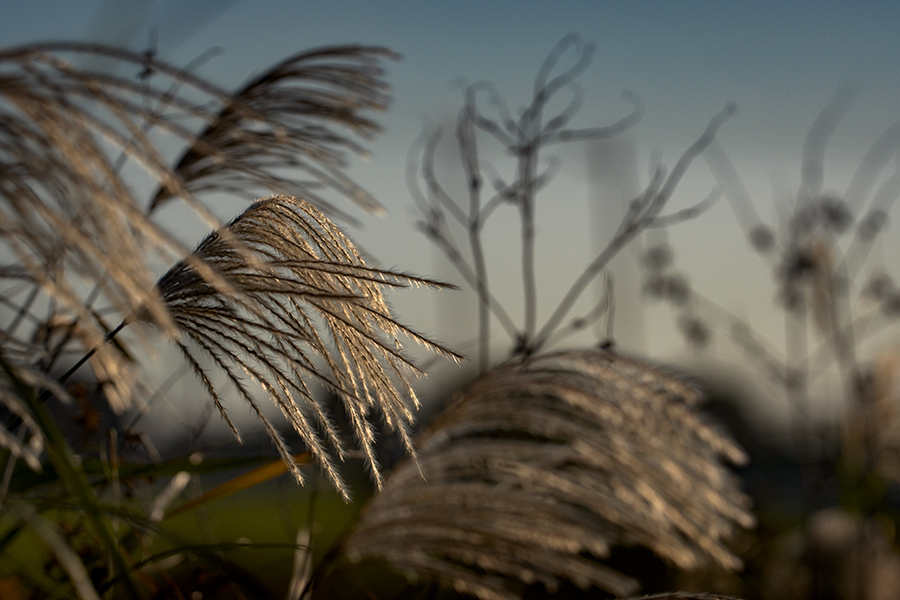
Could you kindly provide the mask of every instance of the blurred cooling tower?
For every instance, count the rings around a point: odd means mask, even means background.
[[[592,250],[595,256],[605,247],[615,233],[625,214],[629,203],[641,191],[639,185],[637,143],[633,135],[627,133],[614,138],[597,140],[588,143],[586,150],[590,225],[592,229]],[[643,307],[639,301],[641,282],[639,262],[644,245],[640,238],[627,246],[612,262],[608,268],[613,278],[615,308],[613,326],[613,336],[617,346],[630,352],[642,353],[646,351],[646,331]],[[602,283],[599,279],[595,286],[594,296],[599,299],[604,292]],[[597,326],[604,327],[602,320]],[[598,332],[601,339],[604,333]]]

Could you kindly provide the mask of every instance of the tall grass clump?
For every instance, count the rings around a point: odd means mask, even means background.
[[[422,217],[420,227],[452,261],[478,298],[476,377],[414,441],[417,369],[403,347],[408,341],[455,360],[461,356],[402,325],[389,311],[385,291],[411,286],[448,287],[438,281],[369,266],[333,220],[348,216],[328,197],[335,194],[377,213],[379,204],[344,173],[346,154],[365,154],[363,143],[379,129],[368,113],[386,108],[387,92],[379,62],[395,56],[384,49],[346,45],[291,56],[232,92],[146,54],[87,44],[47,43],[0,51],[0,327],[0,401],[5,412],[0,430],[0,552],[31,548],[29,569],[0,578],[13,597],[158,598],[195,596],[215,573],[216,597],[272,597],[267,583],[228,558],[238,548],[264,549],[264,545],[215,540],[192,544],[170,524],[173,516],[191,511],[202,525],[204,504],[289,470],[298,483],[308,481],[303,464],[313,462],[346,501],[350,495],[340,462],[361,457],[376,490],[359,517],[336,543],[313,560],[314,513],[283,549],[296,555],[288,598],[377,594],[378,582],[364,579],[367,564],[404,581],[392,592],[443,594],[446,589],[488,600],[583,589],[590,594],[633,594],[642,582],[605,562],[617,546],[643,546],[682,570],[714,562],[729,570],[741,566],[727,538],[753,522],[746,499],[721,461],[742,462],[745,454],[697,411],[702,392],[665,368],[617,352],[612,341],[612,288],[583,314],[585,292],[618,253],[648,228],[673,226],[706,205],[666,213],[673,192],[695,159],[708,148],[734,107],[715,115],[669,173],[660,165],[603,250],[587,263],[546,319],[540,320],[535,204],[552,175],[542,153],[552,145],[614,136],[637,123],[642,109],[633,95],[631,112],[609,127],[571,128],[582,99],[577,80],[591,61],[591,47],[568,35],[540,67],[529,103],[515,118],[490,83],[467,88],[456,132],[468,197],[455,200],[440,183],[433,160],[440,134],[426,141],[411,190]],[[169,383],[154,385],[142,370],[158,340],[172,348],[236,437],[242,439],[225,399],[229,393],[256,415],[280,457],[176,506],[194,475],[249,464],[235,459],[216,462],[197,454],[167,462],[135,450],[135,431],[113,425],[96,445],[77,450],[56,405],[78,403],[78,427],[94,433],[88,417],[104,403],[115,413],[148,405]],[[522,323],[516,322],[491,287],[483,234],[488,219],[512,209],[521,231]],[[212,231],[192,251],[161,224],[164,212],[178,202]],[[407,458],[385,475],[378,459],[379,420],[396,436]],[[512,176],[489,177],[478,154],[485,143],[499,144],[513,159]],[[550,351],[572,333],[605,319],[606,333],[594,347]],[[128,66],[138,74],[131,79],[80,66],[82,58],[99,56]],[[224,193],[247,199],[246,208],[226,223],[218,221],[214,204]],[[508,353],[498,361],[490,352],[497,323],[509,337]],[[288,425],[284,432],[262,408],[268,397]],[[481,112],[484,94],[498,112],[493,118]],[[185,562],[199,569],[190,576],[174,568]],[[465,231],[465,242],[456,242],[452,220]],[[571,94],[569,104],[558,109],[560,94]],[[694,598],[676,592],[656,598]],[[573,52],[572,66],[559,66]]]
[[[371,500],[342,549],[352,562],[379,556],[397,568],[450,581],[455,589],[482,598],[518,598],[528,587],[541,586],[553,593],[568,582],[582,589],[604,589],[618,596],[636,592],[640,583],[603,564],[615,545],[642,545],[686,570],[714,561],[728,569],[738,568],[740,561],[721,541],[737,526],[751,526],[753,519],[734,479],[717,460],[720,456],[741,464],[745,454],[726,437],[701,419],[695,409],[701,393],[680,379],[648,364],[598,349],[549,353],[507,363],[490,371],[461,393],[418,439],[419,466],[409,462],[392,472],[384,491]]]

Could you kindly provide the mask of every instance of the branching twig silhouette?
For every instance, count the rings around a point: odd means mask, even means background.
[[[535,263],[535,206],[538,191],[553,178],[556,162],[541,172],[541,150],[553,144],[615,136],[636,124],[643,109],[633,95],[625,96],[635,107],[632,113],[611,126],[579,129],[570,129],[569,124],[581,105],[581,93],[576,80],[590,62],[592,47],[571,34],[556,46],[539,69],[530,103],[514,119],[498,91],[489,83],[476,83],[467,88],[457,122],[456,134],[463,174],[467,183],[468,203],[459,202],[448,193],[438,180],[434,165],[434,155],[442,134],[439,130],[429,137],[422,153],[421,167],[411,157],[406,178],[422,219],[419,227],[447,256],[466,281],[474,287],[478,301],[478,366],[483,373],[490,365],[491,320],[496,319],[514,342],[514,354],[533,354],[545,348],[588,286],[605,268],[613,257],[647,228],[670,226],[699,214],[717,197],[712,195],[696,206],[664,216],[662,211],[689,166],[712,142],[719,127],[735,110],[730,105],[712,119],[703,135],[682,155],[668,177],[660,168],[646,190],[632,202],[620,227],[607,246],[582,272],[544,323],[538,328],[537,270]],[[488,266],[481,239],[485,222],[503,202],[517,206],[520,221],[521,263],[523,286],[523,323],[516,324],[490,290]],[[515,176],[508,182],[498,175],[489,176],[486,171],[493,170],[479,158],[479,132],[499,143],[516,161]],[[548,103],[562,90],[570,90],[574,97],[567,106],[551,117],[546,114]],[[451,233],[450,222],[455,222],[465,229],[468,240],[468,259]],[[560,58],[571,49],[576,53],[575,64],[555,74]],[[498,114],[493,118],[485,117],[478,100],[483,95]],[[493,181],[493,196],[483,199],[485,180]],[[419,169],[424,185],[422,190],[415,174]]]
[[[779,220],[774,225],[764,222],[725,150],[714,144],[705,155],[753,251],[771,271],[778,304],[784,315],[784,343],[771,343],[750,323],[737,318],[685,283],[677,298],[661,292],[661,283],[679,277],[670,266],[650,269],[647,289],[668,300],[705,335],[695,338],[704,342],[715,332],[722,329],[755,370],[764,373],[790,408],[792,442],[801,470],[803,512],[800,523],[804,534],[830,483],[822,482],[825,469],[835,469],[843,508],[862,516],[865,522],[894,512],[885,505],[887,481],[898,477],[889,466],[897,449],[893,352],[870,343],[896,328],[898,296],[891,265],[871,264],[872,249],[883,242],[888,216],[900,194],[900,124],[892,124],[866,151],[843,194],[827,189],[825,152],[839,125],[853,104],[855,89],[842,87],[813,120],[802,145],[799,187],[778,200]],[[873,567],[865,560],[852,568],[854,591],[846,597],[867,598],[880,583]],[[841,399],[844,411],[838,423],[823,423],[819,402]],[[871,540],[860,534],[851,543],[853,553],[869,552]],[[818,564],[814,547],[811,551],[814,578],[827,579],[829,567]]]

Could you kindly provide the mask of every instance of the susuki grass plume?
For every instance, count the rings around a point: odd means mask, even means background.
[[[353,434],[378,484],[381,478],[373,447],[375,433],[366,415],[376,408],[412,454],[408,430],[413,421],[412,409],[419,405],[409,379],[420,372],[401,352],[400,335],[453,358],[460,357],[398,323],[390,314],[382,288],[421,285],[446,287],[437,282],[396,272],[367,267],[347,237],[312,204],[286,195],[259,200],[222,229],[209,235],[192,255],[225,283],[231,293],[224,293],[187,262],[179,263],[158,281],[158,289],[179,330],[224,372],[241,397],[251,405],[297,479],[302,479],[289,450],[239,375],[243,372],[261,385],[316,457],[332,481],[346,494],[330,457],[329,449],[343,459],[344,445],[310,383],[322,384],[339,398],[352,424]],[[236,434],[218,394],[190,344],[178,341],[177,345]]]
[[[585,588],[599,587],[620,596],[636,590],[636,582],[601,564],[613,545],[642,545],[682,568],[691,569],[712,560],[730,569],[741,563],[722,543],[736,528],[753,524],[747,499],[718,459],[724,457],[737,464],[746,460],[742,451],[703,419],[696,410],[700,392],[678,378],[643,362],[598,349],[556,353],[515,361],[488,372],[468,387],[418,441],[420,468],[410,462],[392,472],[382,493],[372,500],[341,550],[350,561],[382,557],[402,572],[421,572],[483,599],[518,598],[526,586],[541,584],[552,591],[563,580]]]

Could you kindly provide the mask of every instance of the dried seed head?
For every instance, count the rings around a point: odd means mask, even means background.
[[[819,209],[822,216],[823,224],[832,231],[838,234],[842,234],[849,230],[854,220],[854,216],[849,207],[841,198],[834,196],[825,196],[820,200]]]
[[[341,404],[349,420],[355,441],[378,484],[381,476],[374,452],[375,430],[367,415],[374,407],[397,434],[409,453],[414,454],[408,431],[418,404],[409,379],[421,373],[402,352],[402,336],[457,360],[459,356],[396,322],[390,313],[383,294],[384,287],[428,286],[447,287],[437,282],[366,266],[349,239],[310,202],[278,195],[256,202],[237,218],[202,241],[192,256],[176,265],[158,281],[158,291],[178,328],[193,344],[177,343],[226,420],[230,421],[195,352],[197,348],[209,357],[256,413],[297,478],[301,477],[284,442],[260,409],[241,375],[246,375],[262,387],[309,448],[338,489],[347,494],[331,457],[344,458],[344,445],[314,385],[320,385],[331,391]]]
[[[673,253],[671,247],[665,243],[648,248],[642,259],[643,264],[648,268],[655,271],[662,270],[670,266],[673,262]]]
[[[772,249],[775,243],[775,235],[767,225],[759,224],[750,231],[749,237],[752,247],[758,252],[766,252]]]
[[[868,213],[864,219],[859,223],[859,236],[865,241],[871,241],[886,225],[889,219],[888,215],[885,211],[878,209],[874,209]]]
[[[461,394],[417,441],[422,476],[411,462],[392,471],[381,494],[371,500],[342,549],[349,556],[385,559],[400,571],[417,571],[444,581],[480,598],[513,598],[521,585],[542,584],[551,590],[563,579],[582,587],[599,587],[619,596],[634,591],[636,583],[601,563],[614,544],[644,545],[682,568],[692,568],[712,559],[731,569],[741,564],[721,543],[737,526],[750,526],[754,521],[747,509],[748,501],[718,460],[720,456],[742,463],[745,454],[697,414],[698,391],[680,379],[646,363],[599,349],[551,354],[516,361],[486,373]]]

